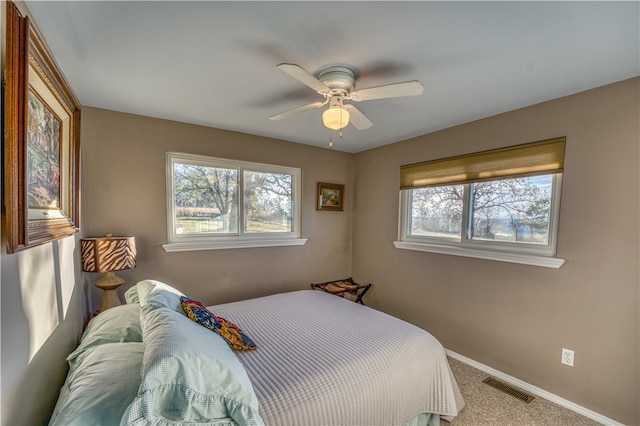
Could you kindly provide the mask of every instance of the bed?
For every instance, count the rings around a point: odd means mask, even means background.
[[[256,350],[235,350],[218,334],[190,319],[183,308],[186,298],[178,289],[158,281],[143,280],[124,294],[127,304],[107,310],[90,321],[78,347],[68,358],[69,370],[51,419],[50,425],[99,424],[146,425],[206,424],[219,426],[236,425],[438,425],[440,417],[451,420],[463,408],[464,402],[450,368],[442,345],[429,333],[397,318],[321,291],[303,290],[212,306],[208,310],[238,326],[250,342],[255,342]]]

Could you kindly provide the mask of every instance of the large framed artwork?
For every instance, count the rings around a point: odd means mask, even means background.
[[[9,253],[74,234],[79,231],[79,143],[80,109],[79,104],[36,31],[30,24],[27,16],[23,17],[12,2],[7,2],[7,59],[5,101],[5,120],[6,128],[4,144],[5,155],[4,206],[3,212]]]

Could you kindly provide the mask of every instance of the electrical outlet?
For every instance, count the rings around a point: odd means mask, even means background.
[[[573,367],[574,365],[574,351],[572,350],[567,349],[563,348],[562,351],[562,356],[561,360],[562,364],[568,365]]]

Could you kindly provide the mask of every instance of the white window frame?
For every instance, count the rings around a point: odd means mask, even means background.
[[[290,167],[249,162],[176,152],[167,152],[166,157],[167,229],[168,243],[162,246],[168,252],[219,249],[225,249],[304,245],[308,239],[301,238],[302,174],[301,169]],[[177,163],[200,166],[233,169],[238,170],[238,193],[239,199],[238,214],[239,218],[238,229],[237,233],[211,234],[180,234],[176,233],[174,165]],[[244,171],[249,171],[263,173],[284,173],[292,176],[293,194],[293,228],[291,232],[251,233],[244,233],[245,214],[244,209]]]
[[[414,235],[410,234],[412,208],[411,203],[413,189],[400,190],[399,234],[398,241],[393,242],[396,248],[494,260],[554,268],[560,268],[566,260],[556,257],[557,238],[560,206],[562,173],[552,174],[552,187],[549,230],[549,240],[547,245],[487,241],[468,238],[468,229],[470,206],[470,183],[464,184],[463,211],[461,222],[461,234],[459,240],[450,238]]]

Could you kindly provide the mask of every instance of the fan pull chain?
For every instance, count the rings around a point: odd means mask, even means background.
[[[330,138],[329,136],[329,147],[332,148],[333,146],[332,137],[332,133],[330,130],[329,134]]]
[[[340,110],[341,108],[340,115],[340,121],[339,138],[342,139],[343,132],[342,134],[343,123],[342,121],[343,115],[344,106],[342,100],[342,99],[340,99]]]

